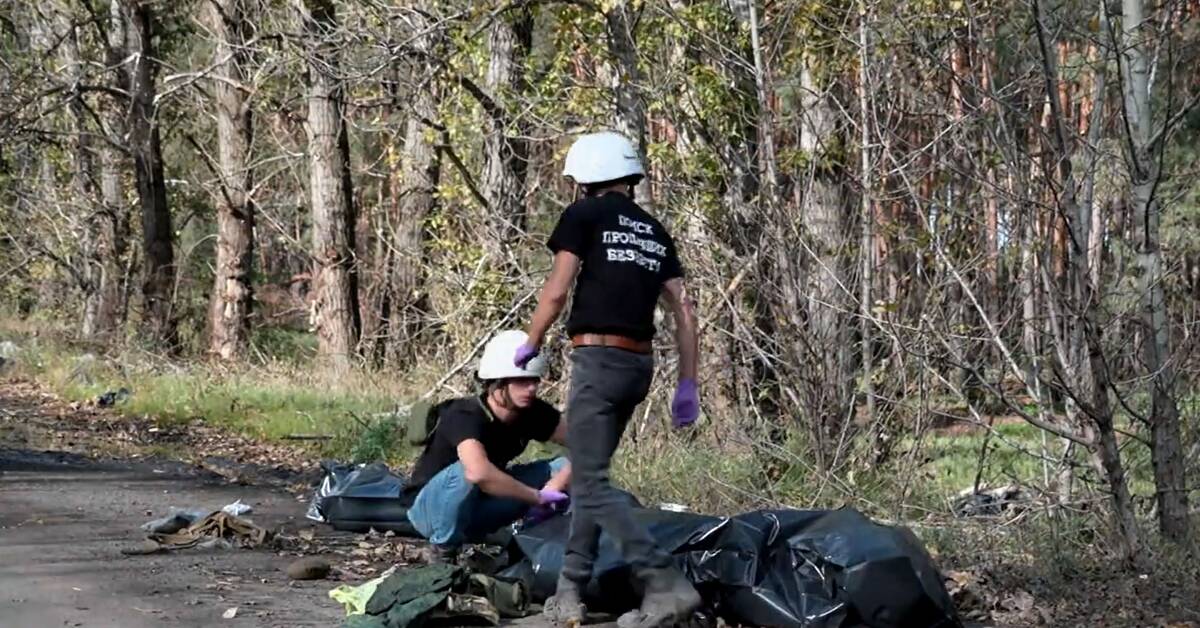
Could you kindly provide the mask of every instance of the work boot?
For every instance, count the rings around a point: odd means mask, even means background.
[[[460,550],[459,546],[432,544],[426,554],[427,564],[443,564],[452,565],[457,563],[459,556]]]
[[[666,628],[688,620],[694,612],[702,606],[702,599],[694,587],[678,569],[672,568],[651,569],[639,576],[646,589],[639,609],[623,614],[618,620],[618,628]]]
[[[581,625],[586,615],[586,608],[582,601],[582,587],[579,583],[564,576],[560,575],[558,579],[555,595],[546,601],[544,606],[543,615],[551,622],[557,626],[565,626],[573,628]]]

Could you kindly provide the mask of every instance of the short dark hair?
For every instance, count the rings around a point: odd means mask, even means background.
[[[508,379],[484,379],[477,377],[476,378],[477,383],[484,394],[489,393],[497,387],[502,386],[507,383]]]
[[[637,174],[617,179],[599,182],[589,183],[582,186],[586,195],[590,196],[600,189],[609,187],[619,183],[624,183],[632,186],[636,186],[643,179],[643,175]]]

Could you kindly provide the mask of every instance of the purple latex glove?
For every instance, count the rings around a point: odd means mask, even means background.
[[[539,504],[530,508],[524,519],[524,526],[536,526],[548,520],[554,515],[554,511],[552,507]]]
[[[539,355],[540,349],[534,345],[525,344],[517,348],[513,361],[514,365],[520,368],[525,368],[530,361]]]
[[[697,382],[693,379],[684,379],[679,382],[678,387],[671,405],[673,427],[679,428],[688,426],[695,422],[699,415],[699,398]]]
[[[560,501],[536,505],[530,508],[525,517],[524,522],[526,526],[534,526],[550,519],[559,513],[566,511],[570,503],[569,498]]]
[[[558,490],[543,488],[538,491],[539,506],[553,506],[565,502],[570,499],[568,495]]]

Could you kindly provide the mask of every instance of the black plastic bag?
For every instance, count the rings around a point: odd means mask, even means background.
[[[730,622],[761,626],[799,626],[817,628],[852,626],[952,628],[961,625],[938,572],[917,539],[906,529],[876,524],[853,509],[832,511],[760,510],[728,518],[650,510],[635,510],[635,518],[649,529],[656,542],[670,553],[715,612]],[[509,551],[514,563],[499,576],[524,580],[536,601],[552,595],[561,565],[570,518],[560,517],[517,534]],[[604,534],[586,598],[593,609],[617,613],[636,606],[638,598],[632,587],[629,567],[620,558],[611,539]]]
[[[407,518],[407,510],[411,504],[404,492],[406,479],[390,471],[387,466],[381,463],[354,465],[325,460],[321,465],[326,475],[313,495],[307,514],[308,519],[331,524],[335,529],[362,532],[372,529],[383,531],[391,530],[403,535],[416,536],[415,532]]]

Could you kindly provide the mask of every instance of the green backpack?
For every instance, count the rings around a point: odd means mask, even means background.
[[[423,447],[429,443],[433,436],[437,425],[440,411],[453,400],[447,400],[434,405],[424,400],[415,402],[410,408],[405,423],[405,439],[411,446]]]

